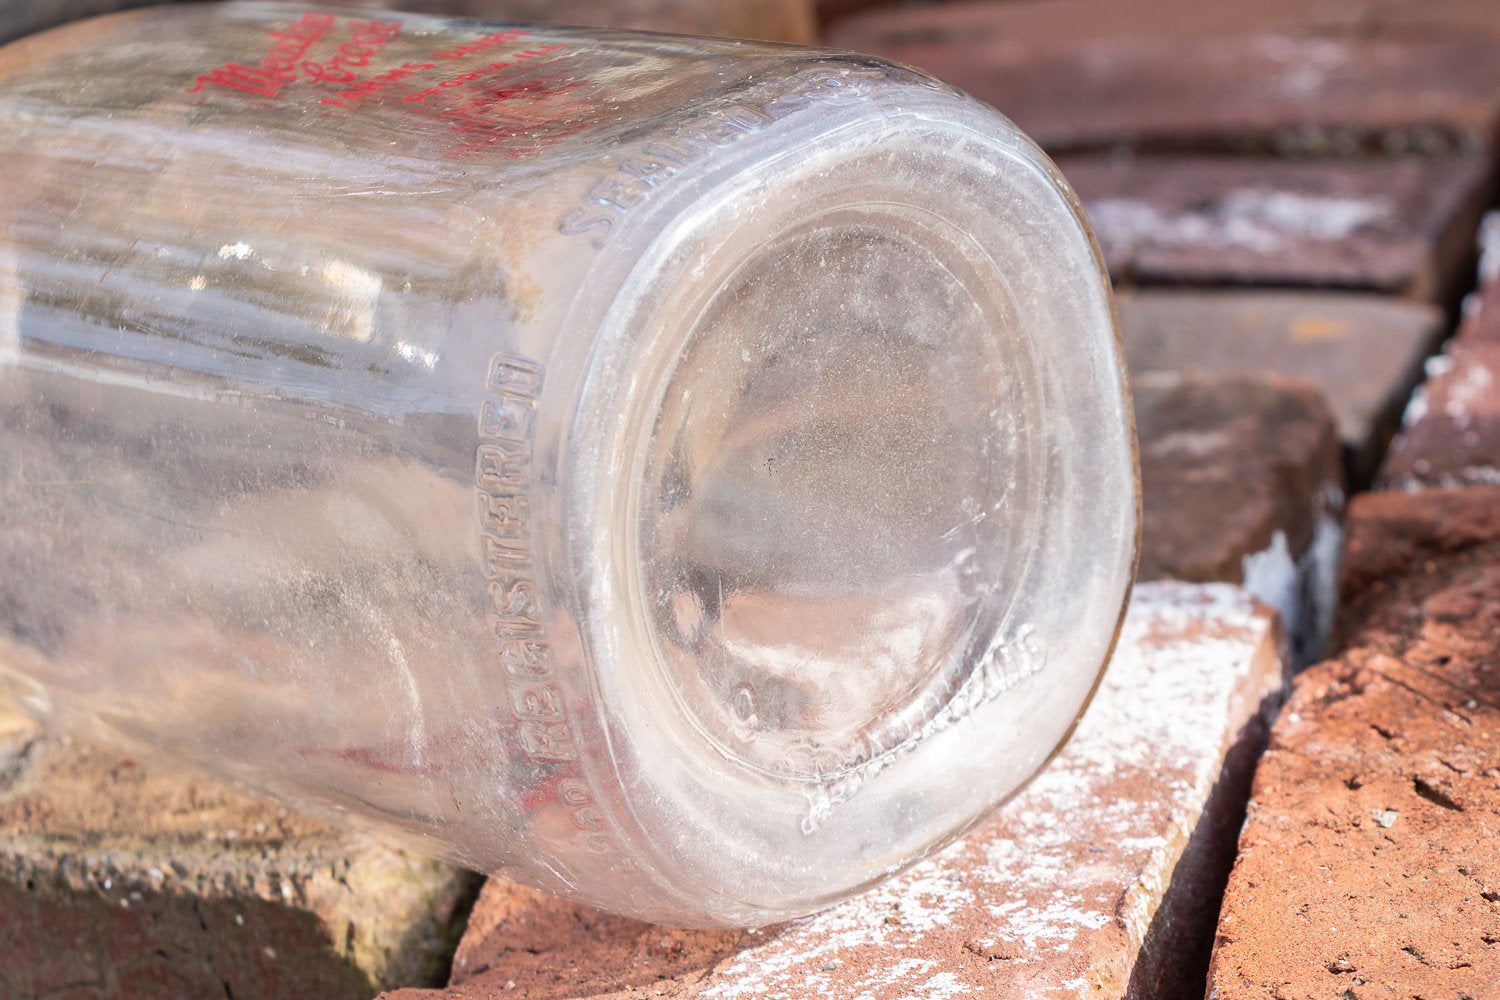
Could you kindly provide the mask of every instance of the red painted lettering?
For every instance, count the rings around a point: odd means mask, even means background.
[[[333,14],[310,12],[303,15],[299,21],[288,27],[267,32],[275,43],[255,67],[231,62],[198,77],[186,92],[197,93],[211,86],[271,97],[278,96],[285,85],[297,79],[296,65],[336,21]]]

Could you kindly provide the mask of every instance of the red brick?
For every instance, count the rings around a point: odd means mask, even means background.
[[[1446,486],[1479,483],[1500,483],[1500,386],[1495,383],[1500,374],[1500,278],[1491,278],[1480,294],[1471,299],[1462,324],[1443,354],[1428,361],[1426,382],[1418,389],[1406,411],[1401,431],[1394,439],[1380,469],[1378,484],[1385,487],[1413,488],[1425,485]]]
[[[1334,609],[1334,582],[1341,537],[1339,523],[1344,497],[1339,443],[1327,407],[1317,389],[1307,382],[1265,377],[1188,375],[1151,375],[1133,381],[1141,465],[1143,531],[1138,578],[1236,582],[1279,611],[1288,632],[1296,666],[1311,662],[1322,649]]]
[[[1155,371],[1197,371],[1231,374],[1267,373],[1307,379],[1319,387],[1328,403],[1346,449],[1352,485],[1367,483],[1388,437],[1395,427],[1413,387],[1421,380],[1422,361],[1437,345],[1444,331],[1444,315],[1436,307],[1361,294],[1257,291],[1241,292],[1140,291],[1119,296],[1119,310],[1128,364],[1136,376]]]
[[[1260,998],[1490,997],[1500,978],[1500,845],[1495,836],[1495,814],[1500,811],[1500,618],[1500,488],[1366,494],[1351,504],[1339,656],[1300,675],[1255,778],[1253,797],[1222,911],[1209,994],[1221,1000]]]
[[[904,43],[836,36],[833,41],[917,65],[999,108],[1051,152],[1129,147],[1143,150],[1338,153],[1367,149],[1428,154],[1492,148],[1500,121],[1500,41],[1477,33],[1427,33],[1407,37],[1239,35],[1194,39],[1159,37],[1073,39],[1067,23],[1052,21],[1046,38],[976,31],[957,42],[950,37]]]
[[[1491,0],[1340,0],[1336,3],[1309,3],[1305,0],[1028,0],[1019,3],[990,0],[945,0],[939,3],[904,4],[866,0],[820,0],[817,7],[830,27],[826,33],[831,45],[871,52],[932,46],[983,46],[1004,40],[1024,44],[1056,44],[1060,38],[1072,41],[1114,37],[1187,38],[1270,32],[1301,33],[1355,30],[1369,34],[1461,29],[1500,35],[1500,8]]]
[[[725,998],[762,995],[823,1000],[981,994],[1093,998],[1202,996],[1202,975],[1221,886],[1251,764],[1264,736],[1262,702],[1277,697],[1285,674],[1270,613],[1227,585],[1146,584],[1138,588],[1111,670],[1071,742],[1024,791],[957,845],[883,886],[811,918],[753,932],[684,932],[621,920],[496,884],[485,892],[463,944],[453,986],[445,991],[398,990],[387,1000],[532,1000],[634,994]]]
[[[1478,158],[1291,161],[1205,157],[1147,158],[1066,157],[1058,163],[1085,203],[1115,281],[1124,284],[1245,285],[1371,290],[1442,302],[1449,296],[1458,277],[1468,278],[1473,236],[1490,193],[1491,164]]]

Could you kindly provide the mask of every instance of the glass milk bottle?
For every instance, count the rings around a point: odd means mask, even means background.
[[[863,56],[768,45],[237,4],[133,11],[54,30],[0,53],[0,673],[17,700],[53,727],[162,749],[315,812],[375,824],[452,861],[625,913],[675,924],[762,924],[815,909],[888,876],[961,833],[1040,768],[1074,724],[1112,647],[1132,571],[1137,525],[1133,440],[1107,281],[1078,203],[1046,158],[996,112],[913,70]]]

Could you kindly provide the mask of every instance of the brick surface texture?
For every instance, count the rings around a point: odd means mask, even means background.
[[[1491,165],[1485,157],[1283,161],[1270,159],[1148,156],[1132,158],[1064,157],[1057,162],[1084,201],[1114,279],[1123,284],[1245,285],[1363,289],[1440,302],[1449,298],[1457,277],[1467,281],[1475,228],[1490,191]]]
[[[1180,374],[1136,377],[1133,388],[1140,448],[1143,527],[1138,578],[1236,582],[1278,611],[1289,633],[1295,663],[1308,663],[1321,648],[1331,621],[1344,494],[1338,441],[1324,399],[1310,383],[1279,378]]]
[[[1118,303],[1127,361],[1133,375],[1170,371],[1246,374],[1266,373],[1309,380],[1321,390],[1332,412],[1345,447],[1353,488],[1368,482],[1414,388],[1422,378],[1424,358],[1436,347],[1446,328],[1443,312],[1434,306],[1373,295],[1301,291],[1189,291],[1143,290],[1121,294]]]
[[[1434,155],[1492,149],[1500,120],[1500,41],[1474,32],[1426,32],[1394,39],[1351,32],[1333,37],[1252,34],[1205,38],[1186,45],[1180,39],[1143,37],[1073,40],[1059,27],[1048,40],[1002,36],[971,44],[930,44],[920,37],[909,44],[862,38],[856,47],[916,65],[996,106],[1051,152],[1128,148],[1147,151],[1348,155],[1362,152]]]
[[[1298,34],[1349,32],[1402,35],[1439,29],[1476,31],[1500,37],[1500,16],[1492,0],[1342,0],[1330,3],[1309,3],[1305,0],[1075,0],[1028,0],[1018,3],[989,0],[946,0],[940,3],[894,3],[889,0],[818,0],[817,6],[832,44],[863,51],[894,49],[983,47],[1001,41],[1030,45],[1126,37],[1189,39],[1268,31]]]
[[[1495,385],[1500,372],[1500,278],[1492,278],[1470,302],[1468,315],[1444,353],[1428,363],[1429,377],[1406,412],[1403,428],[1392,443],[1379,473],[1382,486],[1411,487],[1426,485],[1500,484],[1500,386]]]
[[[1280,696],[1285,667],[1270,612],[1228,585],[1153,584],[1139,587],[1107,677],[1072,740],[1037,779],[963,841],[886,885],[811,918],[755,932],[683,932],[622,920],[493,884],[479,902],[455,967],[454,985],[445,992],[398,991],[389,1000],[564,998],[645,991],[658,995],[724,998],[759,996],[885,1000],[911,996],[1020,995],[1037,998],[1199,997],[1212,921],[1250,766],[1264,738],[1263,709]]]
[[[477,877],[336,831],[197,776],[41,732],[0,705],[0,1000],[233,997],[416,1000],[575,1000],[642,996],[867,1000],[968,996],[1161,1000],[1456,1000],[1500,997],[1500,385],[1500,237],[1453,341],[1433,359],[1468,281],[1479,214],[1494,199],[1500,142],[1500,3],[1495,0],[942,0],[817,0],[826,42],[915,64],[997,106],[1055,155],[1091,213],[1120,296],[1122,334],[1135,388],[1145,511],[1140,580],[1108,675],[1073,738],[1033,782],[963,839],[889,883],[813,917],[750,931],[691,931],[639,923],[490,879],[468,917]],[[354,6],[807,41],[814,30],[810,2],[353,0]],[[0,12],[0,37],[97,9],[137,6],[146,0],[24,0]],[[1355,496],[1348,514],[1339,617],[1329,633],[1346,491],[1372,481],[1386,491]]]
[[[1351,506],[1339,656],[1300,675],[1255,778],[1252,802],[1221,918],[1209,994],[1219,1000],[1333,998],[1348,1000],[1493,997],[1500,986],[1500,622],[1500,488],[1363,495]]]
[[[383,986],[442,981],[473,886],[472,876],[433,861],[390,850],[243,796],[216,782],[83,744],[47,737],[14,715],[0,715],[0,999],[39,998],[195,1000],[205,997],[262,997],[276,1000],[366,998]]]

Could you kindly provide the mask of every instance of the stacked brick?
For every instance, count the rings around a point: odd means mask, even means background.
[[[14,719],[0,724],[0,996],[361,996],[399,985],[391,999],[592,997],[608,995],[851,997],[947,996],[1313,998],[1484,996],[1500,978],[1500,856],[1491,836],[1500,801],[1500,675],[1500,281],[1470,300],[1456,336],[1434,359],[1468,277],[1478,217],[1492,199],[1500,137],[1500,17],[1491,0],[1358,0],[1317,6],[1291,0],[966,0],[901,6],[825,0],[826,42],[911,61],[998,105],[1054,153],[1091,213],[1120,295],[1121,326],[1136,391],[1145,514],[1140,580],[1142,584],[1106,682],[1067,748],[1025,791],[961,842],[883,888],[813,918],[755,931],[686,931],[625,921],[493,880],[486,884],[450,968],[441,966],[467,905],[467,877],[138,761],[45,738]],[[1342,574],[1335,586],[1346,490],[1373,481],[1385,491],[1353,498]],[[1328,655],[1298,676],[1256,767],[1289,671]],[[1343,605],[1328,644],[1336,588]]]
[[[1354,497],[1338,627],[1326,661],[1299,675],[1257,775],[1236,866],[1226,889],[1208,981],[1186,991],[1124,990],[1124,995],[1206,995],[1222,998],[1489,996],[1496,989],[1500,866],[1489,822],[1500,803],[1500,761],[1492,760],[1500,572],[1500,389],[1500,287],[1492,283],[1467,302],[1457,336],[1433,359],[1469,279],[1472,241],[1494,188],[1500,13],[1467,3],[1334,5],[1126,3],[1046,0],[1025,4],[959,2],[921,10],[894,7],[850,18],[834,30],[840,41],[914,61],[998,104],[1054,152],[1091,213],[1121,296],[1122,333],[1137,388],[1147,526],[1141,575],[1255,580],[1215,551],[1259,522],[1268,495],[1301,509],[1315,492],[1291,470],[1309,468],[1264,441],[1298,448],[1297,391],[1278,379],[1304,377],[1328,399],[1351,483],[1401,490]],[[1252,480],[1276,485],[1226,501],[1225,482],[1256,457],[1209,447],[1235,415],[1277,472]],[[1271,594],[1297,638],[1318,615],[1304,585],[1302,606]],[[1316,543],[1286,537],[1304,582],[1317,574]],[[1251,403],[1248,385],[1285,400],[1265,409]],[[1428,22],[1422,34],[1375,29]],[[1297,648],[1300,662],[1315,658],[1316,639]]]
[[[1250,808],[1222,911],[1209,986],[1217,998],[1486,996],[1500,979],[1500,849],[1495,845],[1493,817],[1500,809],[1500,699],[1500,437],[1493,380],[1500,337],[1500,282],[1490,273],[1444,352],[1433,359],[1378,475],[1381,491],[1357,497],[1350,510],[1336,656],[1300,676],[1256,776]],[[1272,928],[1300,927],[1297,934],[1266,934]]]

